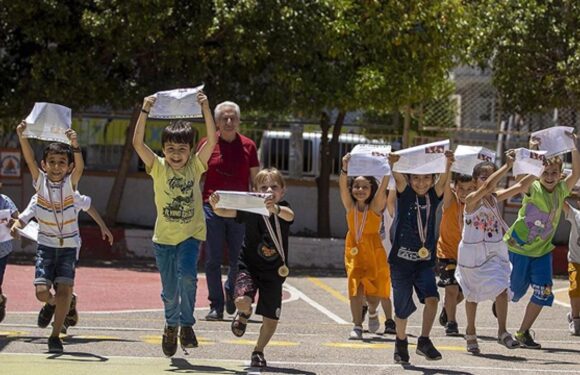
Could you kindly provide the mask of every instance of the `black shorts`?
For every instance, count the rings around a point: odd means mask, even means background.
[[[282,287],[284,279],[272,274],[272,278],[268,278],[252,275],[248,270],[240,270],[236,278],[234,294],[234,298],[245,296],[249,297],[253,303],[257,292],[259,291],[259,297],[255,313],[264,317],[275,320],[279,320],[281,311],[282,293]]]
[[[438,259],[437,268],[437,272],[439,277],[438,286],[444,288],[447,286],[458,285],[454,274],[458,262],[454,259]]]

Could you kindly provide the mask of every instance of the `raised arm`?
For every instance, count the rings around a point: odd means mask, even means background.
[[[197,95],[197,99],[199,104],[201,105],[205,122],[207,136],[206,141],[199,149],[197,153],[198,157],[202,163],[206,165],[212,153],[214,148],[217,143],[217,136],[215,123],[209,106],[209,102],[206,95],[201,91]]]
[[[387,200],[386,209],[391,217],[395,217],[396,201],[396,195],[397,195],[395,190],[389,190]]]
[[[34,156],[34,153],[27,138],[23,137],[23,133],[27,126],[25,121],[22,121],[17,127],[16,129],[24,159],[30,171],[33,182],[36,182],[38,178],[40,172]]]
[[[503,177],[511,168],[513,164],[515,153],[513,150],[508,150],[506,154],[507,159],[505,164],[491,175],[487,179],[479,189],[474,192],[469,194],[466,198],[466,204],[465,208],[466,212],[472,212],[478,207],[476,207],[483,198],[488,195],[494,192],[499,182]]]
[[[448,209],[452,203],[452,202],[455,198],[455,194],[452,189],[451,187],[451,183],[452,179],[449,177],[448,179],[447,177],[447,182],[444,187],[443,205],[443,209]]]
[[[154,152],[144,143],[145,131],[145,126],[148,114],[153,105],[155,101],[155,97],[149,96],[144,99],[143,105],[136,125],[132,143],[137,153],[143,162],[147,169],[150,169],[153,165],[156,156]]]
[[[274,214],[285,221],[289,222],[294,220],[294,214],[293,210],[289,207],[285,206],[281,206],[273,202],[272,197],[270,197],[265,200],[266,207],[270,213]]]
[[[217,204],[218,204],[220,198],[218,193],[215,192],[211,194],[209,198],[209,202],[215,214],[221,217],[230,218],[235,218],[237,215],[237,210],[231,209],[217,208]]]
[[[445,193],[445,188],[449,183],[451,172],[451,167],[454,161],[454,153],[449,150],[445,151],[446,163],[446,167],[445,171],[439,178],[435,185],[435,191],[438,197]]]
[[[373,211],[379,215],[381,214],[385,208],[387,199],[387,190],[390,177],[389,175],[385,175],[382,179],[380,184],[371,202],[370,207]]]
[[[347,212],[351,210],[353,206],[353,200],[350,193],[348,186],[348,164],[351,156],[348,152],[342,159],[342,163],[341,172],[339,176],[339,187],[341,200],[344,207]]]
[[[572,152],[572,173],[566,177],[565,181],[569,189],[571,192],[580,177],[580,141],[577,136],[578,135],[571,133],[567,133],[574,141],[577,149]]]
[[[74,168],[71,174],[71,180],[74,190],[76,190],[79,182],[84,170],[84,161],[81,149],[78,142],[78,137],[76,132],[72,129],[67,129],[66,135],[71,142],[72,149],[73,153],[74,163]]]
[[[397,192],[402,193],[405,189],[407,186],[407,181],[405,177],[400,173],[396,172],[393,171],[393,167],[400,158],[400,155],[394,153],[390,153],[388,159],[389,157],[389,164],[391,165],[392,177],[395,179],[396,187]]]
[[[107,241],[111,246],[113,243],[113,236],[109,229],[105,223],[101,216],[95,208],[91,205],[89,209],[86,211],[91,217],[98,225],[101,231],[102,237],[103,240],[107,240]]]

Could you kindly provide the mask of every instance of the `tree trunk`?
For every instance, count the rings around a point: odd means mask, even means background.
[[[124,145],[121,159],[108,200],[105,217],[105,221],[108,226],[113,226],[115,225],[122,197],[131,160],[133,153],[132,139],[138,117],[140,116],[141,104],[137,104],[133,109],[132,116],[127,131],[125,143]]]
[[[325,111],[321,115],[320,125],[322,130],[320,146],[320,173],[316,180],[317,182],[317,212],[318,216],[317,227],[318,236],[324,238],[330,237],[330,177],[332,173],[332,163],[333,155],[337,155],[339,143],[339,139],[346,112],[340,111],[335,121],[332,138],[329,143],[328,134],[330,127],[330,120],[328,115]]]
[[[404,118],[402,146],[403,149],[409,147],[410,145],[410,136],[411,114],[411,110],[410,106],[405,106],[404,109]]]

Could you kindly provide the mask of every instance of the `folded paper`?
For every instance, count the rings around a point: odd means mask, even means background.
[[[20,235],[21,236],[29,239],[33,241],[37,242],[38,238],[39,227],[38,223],[34,221],[30,221],[25,227],[21,229],[19,227],[17,230]]]
[[[576,149],[573,139],[565,133],[571,133],[575,130],[573,127],[556,126],[532,133],[530,137],[539,139],[539,151],[546,151],[545,157],[549,158],[567,153]]]
[[[455,161],[452,166],[451,170],[454,172],[467,175],[472,175],[474,167],[481,162],[487,161],[495,163],[496,156],[494,152],[486,148],[477,146],[472,146],[458,145],[454,153]]]
[[[388,162],[388,156],[391,151],[391,145],[385,145],[359,144],[354,147],[351,152],[351,158],[348,165],[348,176],[374,176],[378,178],[387,175],[392,174]]]
[[[184,88],[158,92],[154,94],[156,101],[150,111],[149,117],[159,119],[178,119],[200,117],[202,116],[202,110],[197,100],[197,95],[199,91],[203,90],[204,85],[201,85],[194,88]]]
[[[26,117],[25,121],[27,125],[23,135],[26,138],[33,138],[53,142],[60,142],[70,144],[70,141],[64,133],[71,128],[72,121],[71,118],[71,109],[61,105],[50,103],[36,102],[30,114]]]
[[[225,191],[218,190],[216,192],[220,198],[216,207],[219,208],[240,210],[254,213],[266,216],[270,214],[265,205],[265,199],[269,197],[272,194],[257,193],[247,192]]]
[[[544,163],[546,159],[546,151],[536,151],[530,150],[523,148],[519,148],[515,150],[515,160],[513,166],[513,175],[518,176],[524,174],[531,174],[537,177],[541,176],[544,170]]]
[[[431,174],[444,173],[446,168],[446,162],[445,151],[449,150],[449,140],[444,140],[397,151],[394,153],[400,155],[400,159],[393,165],[393,172],[413,174]]]

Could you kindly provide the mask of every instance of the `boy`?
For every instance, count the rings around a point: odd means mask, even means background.
[[[205,240],[206,230],[199,182],[202,174],[207,168],[207,162],[217,141],[215,126],[207,98],[201,91],[196,98],[202,107],[207,133],[207,142],[196,153],[192,153],[194,138],[193,130],[189,124],[181,121],[173,122],[162,131],[162,149],[164,157],[159,157],[144,143],[145,127],[147,116],[155,101],[153,96],[145,98],[139,118],[137,122],[133,139],[133,145],[153,180],[154,194],[157,217],[154,230],[153,243],[157,266],[160,272],[162,287],[161,297],[164,305],[166,323],[162,340],[162,351],[168,358],[176,353],[178,334],[183,349],[197,347],[198,343],[192,327],[195,323],[193,312],[195,303],[197,280],[197,261],[200,241]]]
[[[454,189],[451,188],[451,181],[445,185],[445,190],[443,200],[443,212],[440,227],[440,235],[437,244],[437,248],[438,268],[440,280],[438,286],[445,289],[444,305],[439,320],[440,324],[445,327],[445,332],[447,336],[453,336],[459,334],[456,316],[456,305],[462,301],[463,296],[454,275],[457,263],[458,247],[462,236],[463,220],[463,212],[465,205],[465,199],[471,192],[475,191],[475,184],[472,177],[468,175],[456,174],[454,178]]]
[[[263,316],[263,322],[257,342],[251,357],[251,367],[266,367],[267,363],[264,357],[263,350],[275,332],[281,311],[282,286],[288,273],[287,265],[289,228],[294,218],[294,213],[287,202],[282,200],[285,193],[285,184],[281,174],[276,168],[270,168],[259,171],[254,180],[255,191],[272,195],[265,200],[266,207],[270,213],[269,217],[237,210],[216,208],[220,196],[214,192],[210,197],[210,203],[216,214],[225,217],[236,218],[237,221],[245,223],[245,240],[239,258],[239,272],[236,279],[234,297],[238,311],[232,323],[231,328],[234,335],[240,337],[244,335],[256,293],[260,293],[256,313]]]
[[[4,320],[6,312],[7,297],[2,293],[2,286],[7,263],[9,256],[13,249],[12,246],[12,240],[7,240],[9,241],[0,242],[0,323]],[[3,194],[0,194],[0,210],[9,210],[10,215],[12,219],[16,219],[18,216],[18,211],[15,205],[11,199],[7,196]],[[7,221],[0,223],[0,225],[4,225],[9,226],[11,222]],[[0,188],[2,185],[0,182]]]
[[[48,353],[62,353],[63,347],[59,335],[71,303],[75,275],[76,253],[79,234],[77,214],[74,204],[74,192],[82,175],[84,164],[76,132],[70,128],[65,133],[71,142],[71,147],[62,143],[50,143],[44,150],[40,170],[34,158],[34,154],[29,142],[23,135],[26,124],[23,120],[16,128],[24,157],[37,193],[37,218],[39,222],[38,244],[36,258],[35,280],[36,296],[38,300],[45,303],[38,316],[38,325],[43,328],[48,326],[54,314],[54,325],[48,340]],[[52,284],[55,288],[55,294],[50,293]]]
[[[408,317],[416,310],[412,297],[414,288],[421,303],[425,304],[423,316],[421,335],[418,339],[416,353],[423,356],[428,360],[439,360],[443,357],[430,340],[429,336],[436,313],[439,299],[434,270],[436,253],[435,242],[435,215],[437,207],[442,198],[453,160],[453,152],[445,151],[447,161],[445,173],[434,184],[435,176],[431,174],[423,175],[408,175],[408,182],[402,174],[393,171],[397,189],[397,211],[393,247],[389,255],[396,326],[396,339],[394,357],[396,363],[409,364],[408,341],[406,331]],[[392,166],[399,160],[399,156],[391,153],[389,157]]]
[[[576,186],[573,191],[566,201],[563,207],[566,220],[571,224],[569,239],[568,263],[569,283],[569,294],[571,309],[567,315],[567,319],[569,327],[569,332],[573,335],[580,336],[580,191]]]

